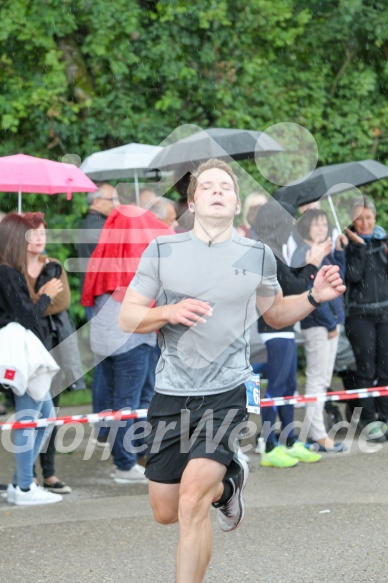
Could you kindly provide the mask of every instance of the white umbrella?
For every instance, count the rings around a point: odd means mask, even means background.
[[[152,167],[151,162],[155,156],[163,150],[162,147],[145,144],[129,143],[129,144],[103,151],[93,154],[84,160],[80,167],[83,172],[93,180],[98,181],[103,181],[130,178],[134,178],[135,183],[136,201],[139,206],[139,177],[145,177]]]

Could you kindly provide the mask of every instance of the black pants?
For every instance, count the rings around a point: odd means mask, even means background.
[[[388,386],[388,315],[383,314],[373,317],[352,315],[347,317],[345,324],[346,333],[350,342],[356,359],[355,388],[368,388],[373,386],[377,380],[377,386]],[[353,408],[357,406],[363,407],[361,418],[362,423],[366,424],[376,420],[376,412],[381,420],[388,421],[388,397],[377,397],[351,401]]]

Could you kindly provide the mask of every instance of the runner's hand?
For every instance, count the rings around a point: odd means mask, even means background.
[[[198,323],[206,323],[206,319],[204,316],[211,317],[213,312],[212,307],[206,302],[199,300],[189,298],[177,303],[167,306],[168,310],[168,317],[169,323],[174,325],[178,324],[182,324],[190,327],[194,326]]]

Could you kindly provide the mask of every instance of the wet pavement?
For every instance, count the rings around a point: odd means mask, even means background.
[[[325,454],[318,464],[300,464],[294,468],[283,470],[259,467],[260,455],[250,452],[250,476],[245,495],[247,508],[245,522],[237,532],[226,534],[218,530],[216,513],[212,511],[214,530],[214,553],[204,582],[231,583],[261,582],[266,583],[382,583],[387,581],[386,555],[388,550],[387,521],[388,500],[387,481],[388,443],[373,448],[357,437],[346,454]],[[90,425],[77,430],[65,426],[59,429],[60,439],[71,452],[58,454],[57,475],[72,487],[73,492],[65,496],[62,503],[36,507],[14,507],[0,497],[0,581],[6,583],[42,582],[91,583],[125,581],[129,583],[173,583],[177,527],[157,525],[153,520],[147,498],[147,485],[117,485],[110,476],[113,466],[104,449],[95,447],[90,441]],[[0,455],[0,481],[6,483],[12,478],[13,456],[5,450],[4,432]],[[61,415],[89,411],[88,407],[76,410],[62,410]],[[71,444],[74,438],[80,443],[75,451]],[[361,449],[377,449],[367,453]],[[298,409],[299,418],[304,414]]]

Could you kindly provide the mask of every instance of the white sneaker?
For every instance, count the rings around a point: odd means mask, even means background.
[[[14,484],[10,483],[7,488],[6,495],[6,500],[8,503],[15,504],[15,498],[16,488],[12,485]]]
[[[117,483],[146,483],[149,481],[144,474],[144,468],[136,463],[131,469],[127,470],[121,470],[117,468],[114,474],[114,481]]]
[[[249,457],[246,453],[242,451],[240,447],[239,447],[237,451],[238,458],[246,462],[246,463],[250,463],[250,461],[251,461]]]
[[[17,505],[26,506],[40,505],[45,504],[49,504],[59,502],[63,500],[62,495],[56,494],[43,489],[34,482],[30,486],[30,490],[26,492],[21,491],[18,485],[15,490],[15,499],[14,503]]]

